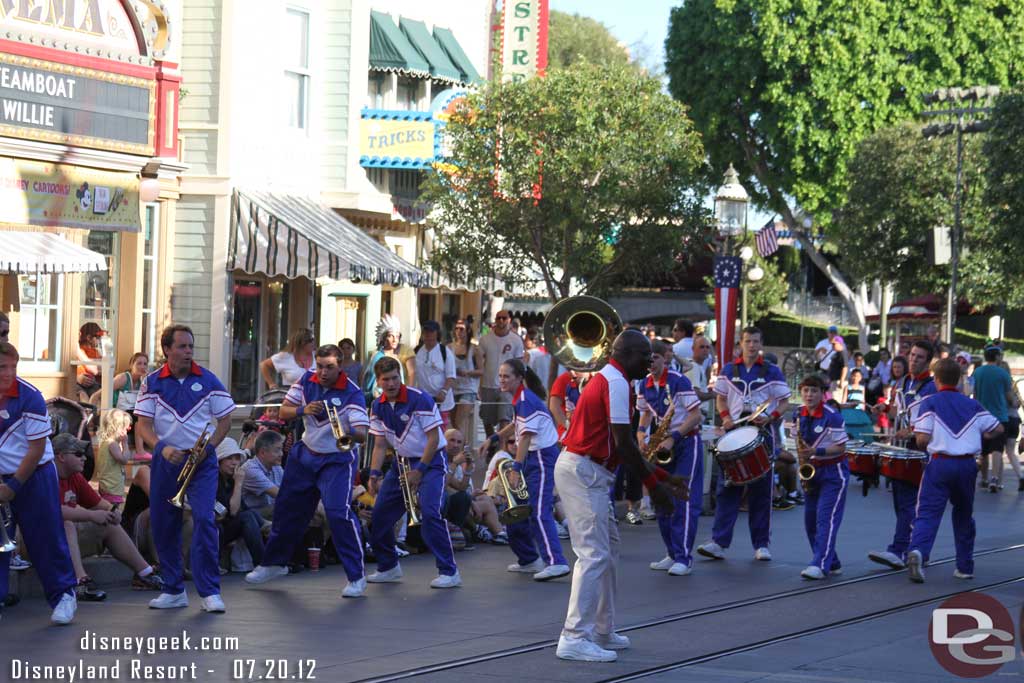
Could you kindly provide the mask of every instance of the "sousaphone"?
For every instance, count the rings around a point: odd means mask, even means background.
[[[547,350],[563,367],[580,372],[594,372],[601,369],[610,359],[613,341],[623,329],[622,321],[616,311],[606,302],[595,297],[581,295],[567,298],[556,303],[546,315],[543,330]]]

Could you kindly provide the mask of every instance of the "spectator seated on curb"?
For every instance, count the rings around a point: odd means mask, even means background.
[[[243,459],[249,456],[232,437],[226,437],[216,449],[219,473],[215,508],[220,541],[220,548],[222,552],[239,538],[243,540],[255,566],[262,562],[263,550],[262,528],[264,520],[256,509],[242,509],[242,494],[246,471],[242,466]]]
[[[258,434],[253,443],[252,458],[243,464],[244,476],[242,490],[242,503],[244,509],[257,511],[264,520],[272,520],[274,503],[279,491],[284,471],[280,464],[283,456],[283,445],[284,439],[278,432],[265,431]]]
[[[77,598],[84,601],[102,601],[107,595],[98,589],[83,567],[82,558],[101,554],[105,546],[114,557],[133,570],[132,588],[138,590],[163,590],[163,582],[141,555],[120,524],[120,514],[111,503],[101,498],[81,474],[87,443],[65,433],[53,438],[53,447],[58,475],[62,515],[72,562],[78,579]]]

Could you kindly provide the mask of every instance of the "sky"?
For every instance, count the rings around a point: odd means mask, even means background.
[[[664,46],[671,9],[681,4],[681,0],[642,0],[631,2],[625,2],[613,0],[550,0],[549,5],[550,9],[590,17],[603,23],[619,41],[628,46],[640,43],[646,46],[651,59],[664,66]]]

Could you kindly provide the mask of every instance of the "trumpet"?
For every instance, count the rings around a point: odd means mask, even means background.
[[[13,514],[8,504],[4,503],[0,503],[0,553],[4,553],[11,552],[15,549],[16,545],[9,535],[8,528],[13,522]]]
[[[674,455],[671,450],[666,451],[659,448],[660,443],[666,439],[671,427],[671,423],[675,408],[674,401],[669,407],[665,415],[661,420],[657,429],[649,438],[647,447],[644,454],[645,459],[660,466],[667,466],[672,462]]]
[[[531,508],[527,502],[530,497],[524,479],[520,477],[518,486],[512,488],[508,479],[508,472],[514,465],[512,459],[503,459],[497,465],[497,473],[501,483],[507,503],[507,508],[498,516],[501,523],[507,525],[522,521],[528,518],[531,512]]]
[[[193,478],[198,467],[207,456],[207,447],[214,432],[211,424],[207,423],[190,451],[185,463],[177,478],[177,482],[181,484],[179,491],[168,502],[176,507],[183,509],[186,503],[186,492]]]
[[[816,473],[816,468],[808,461],[800,464],[798,470],[798,475],[801,485],[805,492],[809,491],[811,487],[811,482]],[[799,455],[799,451],[805,449],[806,445],[799,433],[799,423],[797,423],[796,434],[796,442],[798,453],[798,460],[802,461],[803,457]]]
[[[338,412],[337,407],[325,401],[324,404],[333,435],[336,440],[336,444],[339,451],[345,453],[351,451],[354,446],[354,440],[345,432]]]
[[[408,515],[409,526],[419,526],[421,522],[419,506],[416,496],[409,483],[407,476],[410,470],[407,459],[401,457],[396,454],[395,461],[395,466],[398,467],[398,479],[403,499]]]

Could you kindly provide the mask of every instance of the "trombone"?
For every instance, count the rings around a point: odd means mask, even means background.
[[[344,430],[338,411],[337,407],[326,401],[325,400],[324,404],[333,435],[336,440],[336,446],[340,452],[347,453],[351,451],[354,445],[354,440]]]
[[[409,526],[419,526],[421,523],[421,518],[419,506],[415,493],[412,489],[408,482],[407,476],[410,470],[407,459],[396,454],[395,459],[395,465],[398,469],[398,479],[403,499],[408,515]]]
[[[13,514],[11,509],[7,503],[0,503],[0,553],[6,553],[11,552],[15,549],[16,545],[9,535],[8,528],[13,522]]]
[[[183,509],[186,503],[186,492],[199,466],[207,455],[207,446],[215,431],[211,424],[207,423],[190,451],[184,466],[178,475],[177,482],[181,484],[179,491],[168,502],[174,506]]]
[[[519,484],[515,487],[511,486],[508,479],[508,471],[514,467],[514,461],[510,459],[502,459],[497,465],[497,473],[502,486],[507,503],[507,507],[499,516],[499,521],[506,525],[513,524],[527,519],[531,513],[531,509],[528,503],[529,495],[527,487],[523,477],[519,476]]]

